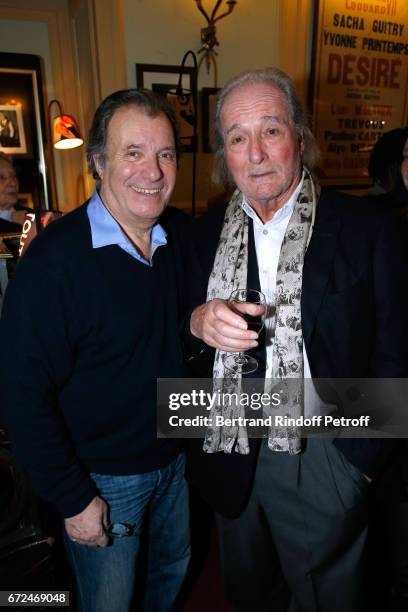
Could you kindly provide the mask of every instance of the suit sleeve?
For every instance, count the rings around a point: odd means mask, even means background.
[[[85,468],[77,458],[58,401],[59,393],[69,377],[75,362],[75,348],[69,338],[69,321],[73,314],[73,306],[69,302],[68,283],[44,258],[33,256],[30,249],[21,262],[14,277],[10,282],[5,299],[0,324],[0,371],[1,409],[12,444],[12,449],[19,463],[26,469],[39,496],[53,503],[63,517],[73,516],[83,510],[97,493],[96,489]]]
[[[370,378],[408,378],[408,321],[406,314],[408,299],[408,266],[407,235],[406,227],[391,214],[386,213],[380,217],[379,229],[373,251],[372,274],[375,311],[375,321],[370,373]],[[391,439],[343,439],[335,439],[335,444],[360,471],[373,478],[379,476],[387,466],[399,448],[398,441]]]
[[[373,266],[374,289],[376,309],[376,327],[375,348],[372,361],[372,377],[389,378],[408,377],[408,320],[406,314],[408,299],[408,276],[407,272],[408,258],[408,232],[406,226],[399,221],[394,215],[387,214],[382,221],[374,254]]]
[[[194,309],[207,301],[207,286],[217,248],[225,213],[226,206],[220,207],[193,221],[192,233],[195,253],[196,280],[194,290],[194,302],[184,318],[182,330],[182,341],[184,354],[192,374],[197,377],[212,377],[215,350],[191,334],[190,329],[191,316]]]

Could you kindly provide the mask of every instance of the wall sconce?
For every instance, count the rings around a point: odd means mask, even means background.
[[[198,52],[204,54],[200,61],[200,66],[205,57],[207,70],[209,74],[211,62],[213,62],[216,71],[216,65],[215,56],[218,55],[214,48],[216,46],[220,46],[216,36],[216,30],[215,23],[221,19],[231,14],[238,0],[226,0],[227,10],[217,17],[217,14],[222,4],[223,0],[216,0],[216,2],[210,16],[206,12],[202,5],[202,0],[195,0],[198,9],[204,16],[207,22],[207,27],[201,29],[201,39],[202,45]]]
[[[58,149],[69,149],[81,146],[83,142],[77,122],[72,116],[64,114],[60,103],[56,98],[50,101],[48,108],[48,114],[50,122],[52,122],[51,115],[51,108],[53,104],[57,104],[59,113],[54,119],[53,126],[53,139],[54,147]]]

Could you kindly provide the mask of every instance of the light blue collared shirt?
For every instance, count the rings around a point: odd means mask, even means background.
[[[117,245],[134,258],[146,265],[152,266],[153,255],[157,248],[167,244],[166,233],[160,224],[155,224],[152,229],[151,236],[151,261],[147,260],[139,253],[121,228],[119,224],[104,205],[97,190],[95,190],[87,206],[87,212],[91,227],[92,243],[93,248],[99,248],[110,245]]]

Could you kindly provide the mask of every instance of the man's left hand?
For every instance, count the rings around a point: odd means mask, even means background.
[[[65,519],[65,527],[68,537],[73,541],[86,546],[100,547],[104,547],[108,545],[109,539],[105,531],[108,527],[107,506],[103,499],[96,496],[83,511],[76,515]]]

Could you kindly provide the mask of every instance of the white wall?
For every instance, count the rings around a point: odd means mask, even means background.
[[[47,25],[44,23],[28,21],[6,20],[0,20],[0,29],[1,51],[13,53],[25,53],[38,55],[43,58],[44,62],[46,91],[49,98],[52,94],[52,77],[50,51],[48,41],[48,36]]]
[[[135,86],[135,63],[179,64],[184,53],[190,49],[197,51],[201,46],[200,29],[206,25],[204,17],[198,10],[194,0],[125,0],[125,23],[128,78],[129,86]],[[277,14],[279,2],[275,0],[238,0],[233,13],[216,23],[217,33],[220,44],[218,48],[219,55],[217,59],[219,74],[219,86],[242,70],[274,64],[277,59]],[[207,76],[204,65],[200,72],[199,87],[213,85],[212,74]],[[204,0],[203,5],[209,12],[214,5],[215,0]],[[227,7],[224,0],[223,7]]]
[[[194,0],[125,0],[125,31],[128,85],[133,88],[136,84],[135,63],[165,64],[180,64],[184,53],[190,49],[196,52],[201,46],[200,29],[206,25],[204,17],[198,10]],[[218,87],[222,86],[229,79],[243,70],[277,64],[279,38],[278,23],[279,0],[238,0],[233,13],[217,23],[217,35],[220,45],[217,49]],[[217,191],[210,181],[212,158],[210,154],[199,153],[198,164],[197,198],[202,204]],[[172,200],[180,206],[189,207],[191,184],[191,154],[185,154],[182,159],[176,190]],[[198,88],[214,86],[214,75],[212,70],[208,76],[204,63],[199,73]],[[215,0],[204,0],[203,5],[208,13],[212,10]],[[190,58],[187,65],[191,65]]]

